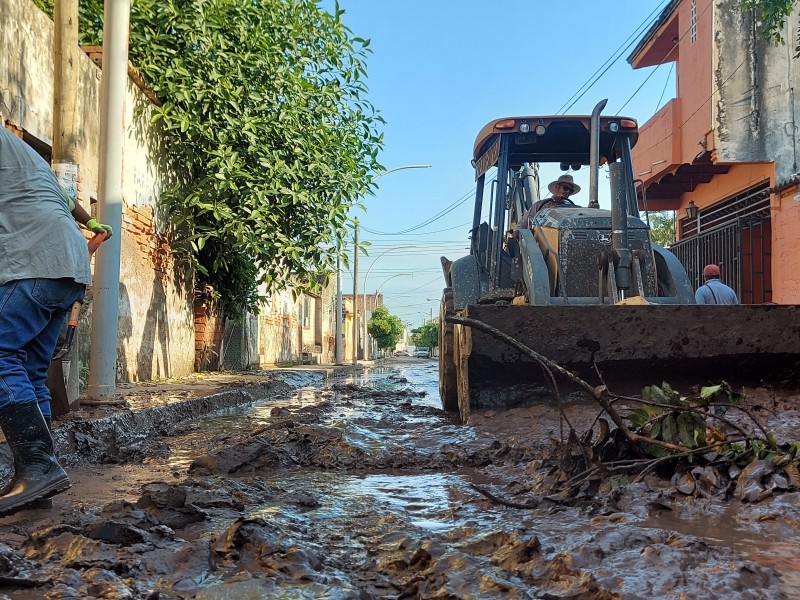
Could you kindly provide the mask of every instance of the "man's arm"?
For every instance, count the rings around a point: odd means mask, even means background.
[[[91,215],[77,203],[70,202],[69,206],[72,210],[71,211],[72,215],[78,223],[85,226],[90,219],[91,219]]]
[[[113,233],[112,227],[101,223],[92,218],[90,214],[77,203],[70,202],[69,205],[72,209],[72,215],[76,221],[95,233],[107,232],[107,238],[111,237]]]

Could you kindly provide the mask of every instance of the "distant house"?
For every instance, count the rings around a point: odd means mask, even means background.
[[[741,11],[738,0],[672,0],[627,59],[634,69],[675,62],[677,88],[675,96],[640,128],[640,136],[633,152],[635,175],[643,182],[639,189],[640,207],[646,196],[647,209],[675,211],[677,242],[672,248],[696,284],[700,283],[703,264],[719,263],[725,281],[735,288],[743,303],[800,303],[800,252],[795,251],[800,232],[800,196],[798,166],[797,120],[800,116],[800,95],[793,91],[800,78],[800,67],[793,57],[798,18],[795,10],[782,34],[790,46],[774,46],[765,41],[753,13]]]

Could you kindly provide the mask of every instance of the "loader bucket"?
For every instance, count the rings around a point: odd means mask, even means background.
[[[484,323],[515,338],[535,351],[577,374],[593,385],[606,384],[612,392],[638,394],[643,386],[666,381],[677,389],[694,384],[704,385],[724,380],[734,385],[790,385],[800,380],[800,306],[756,305],[715,306],[646,304],[642,305],[600,305],[522,306],[468,305],[461,315]],[[470,410],[504,409],[554,399],[541,369],[533,360],[491,335],[464,325],[454,325],[454,339],[459,408],[463,419],[467,419]],[[557,379],[562,398],[575,389],[563,378]]]

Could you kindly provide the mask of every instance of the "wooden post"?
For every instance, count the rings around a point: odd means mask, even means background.
[[[78,43],[78,0],[54,0],[54,97],[52,142],[52,168],[62,186],[74,201],[78,204],[79,151],[77,144],[78,133],[77,98],[79,48]],[[75,342],[67,356],[52,363],[48,375],[48,385],[51,391],[53,416],[61,415],[78,408],[79,380],[78,347],[81,336],[76,336]],[[66,366],[66,378],[63,371]],[[64,387],[58,387],[62,381]]]

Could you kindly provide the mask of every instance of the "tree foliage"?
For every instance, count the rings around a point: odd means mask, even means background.
[[[781,44],[785,43],[782,34],[785,19],[791,14],[798,0],[740,0],[740,5],[743,10],[754,10],[759,17],[762,25],[765,38],[776,44]],[[795,49],[795,57],[800,57],[800,32],[798,32],[797,45]]]
[[[663,247],[669,247],[675,240],[675,223],[672,211],[649,212],[649,218],[651,230],[651,236],[653,241]]]
[[[416,347],[434,348],[438,346],[438,336],[439,326],[438,321],[431,320],[419,328],[412,330],[412,341]]]
[[[380,350],[394,349],[402,334],[404,327],[402,320],[398,317],[392,314],[384,307],[380,306],[373,311],[372,316],[368,324],[368,332],[376,341]]]
[[[257,308],[257,285],[263,283],[273,290],[289,283],[315,285],[318,273],[334,270],[337,250],[347,237],[348,209],[372,189],[372,174],[382,169],[376,158],[382,145],[381,118],[366,98],[366,63],[369,41],[354,36],[341,20],[342,11],[331,14],[320,9],[315,0],[134,0],[131,7],[130,59],[164,105],[154,108],[153,120],[161,122],[171,159],[183,177],[179,185],[162,193],[174,231],[175,245],[196,269],[199,286],[209,284],[225,302],[230,315]],[[102,44],[103,4],[100,0],[81,1],[81,39],[84,44]],[[47,11],[53,0],[37,0]]]

